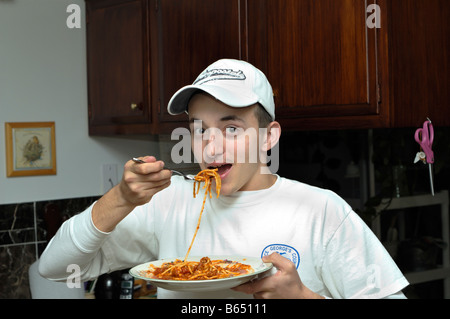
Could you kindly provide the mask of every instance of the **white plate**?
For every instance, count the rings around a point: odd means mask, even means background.
[[[157,267],[166,262],[174,261],[176,259],[184,260],[184,257],[170,258],[149,262],[133,267],[129,272],[133,277],[150,281],[155,286],[169,290],[180,291],[193,292],[214,291],[232,288],[251,280],[271,269],[273,265],[270,263],[264,263],[260,258],[250,257],[224,256],[207,256],[212,260],[223,260],[225,259],[249,265],[253,268],[254,271],[250,273],[234,277],[220,279],[202,280],[168,280],[151,278],[145,277],[145,272],[148,270],[150,263]],[[200,261],[201,257],[196,257],[189,257],[189,261]]]

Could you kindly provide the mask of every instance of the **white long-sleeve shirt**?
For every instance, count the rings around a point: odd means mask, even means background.
[[[368,298],[403,297],[401,290],[409,284],[388,253],[373,233],[352,209],[342,199],[332,192],[287,179],[279,177],[271,188],[255,191],[238,192],[230,196],[208,198],[198,234],[190,256],[226,255],[259,257],[276,252],[291,260],[296,266],[303,283],[314,292],[330,298]],[[43,276],[55,280],[65,280],[69,274],[66,269],[69,264],[77,264],[81,269],[81,281],[95,278],[105,272],[128,268],[149,261],[172,257],[184,257],[196,228],[203,197],[193,198],[192,182],[185,181],[179,177],[172,177],[171,186],[155,195],[150,202],[135,209],[109,233],[100,232],[94,225],[91,218],[92,206],[64,223],[41,256],[40,271]],[[230,290],[204,293],[177,292],[159,289],[158,298],[185,298],[244,297],[244,295]]]

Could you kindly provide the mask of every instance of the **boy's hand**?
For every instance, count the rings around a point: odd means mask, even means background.
[[[283,257],[277,253],[273,253],[272,255],[262,257],[264,262],[270,262],[277,268],[277,272],[273,275],[241,285],[233,289],[233,290],[249,294],[253,294],[256,299],[292,299],[296,298],[303,299],[313,299],[324,298],[313,292],[303,285],[295,266],[291,261]]]
[[[123,198],[129,203],[134,206],[142,205],[146,203],[151,199],[153,195],[170,185],[171,171],[169,170],[164,170],[164,163],[161,161],[157,161],[155,157],[151,156],[140,158],[147,163],[136,163],[131,160],[125,164],[123,176],[119,186],[119,188]]]
[[[131,160],[125,163],[123,177],[119,184],[115,186],[95,203],[92,212],[92,220],[94,224],[100,231],[109,232],[113,230],[120,221],[124,218],[136,207],[146,203],[158,192],[170,185],[171,171],[163,169],[165,164],[161,161],[157,161],[155,157],[148,156],[141,159],[146,163],[136,163]]]

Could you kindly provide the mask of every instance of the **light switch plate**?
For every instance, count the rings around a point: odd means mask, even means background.
[[[117,168],[118,168],[117,164],[102,164],[101,168],[102,176],[102,189],[103,193],[105,193],[118,183],[118,177]]]

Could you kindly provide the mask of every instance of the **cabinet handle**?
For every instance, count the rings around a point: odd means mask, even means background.
[[[133,103],[131,105],[131,109],[133,110],[135,110],[139,109],[137,110],[142,110],[142,106],[139,104]]]

